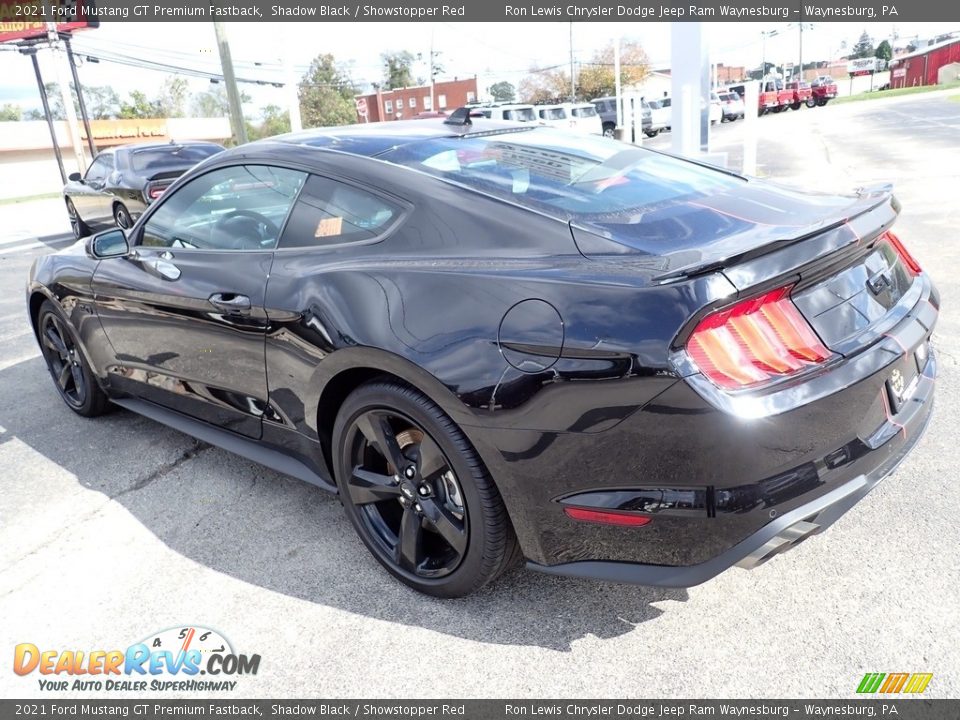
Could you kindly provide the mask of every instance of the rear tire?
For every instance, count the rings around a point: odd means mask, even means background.
[[[455,423],[432,401],[414,389],[396,382],[374,381],[357,388],[343,403],[334,425],[332,446],[337,484],[345,511],[362,541],[384,568],[403,583],[425,594],[446,598],[466,596],[492,581],[519,559],[519,547],[500,494],[475,451]]]
[[[659,134],[660,130],[652,131],[654,130],[650,130],[648,131],[644,131],[645,135],[650,138],[654,138],[655,137]]]
[[[615,124],[611,123],[607,123],[603,125],[603,136],[609,138],[615,138]]]
[[[126,207],[121,203],[116,203],[113,210],[114,221],[117,226],[118,227],[124,230],[128,230],[132,227],[133,223],[132,217]]]
[[[90,418],[101,415],[108,409],[109,400],[101,388],[78,346],[73,329],[51,301],[45,300],[40,308],[37,323],[41,351],[58,393],[69,408],[79,415]]]
[[[790,106],[792,110],[797,111],[801,109],[802,104],[799,101],[794,103]]]
[[[806,106],[809,108],[814,108],[817,104],[816,100],[815,100],[811,97],[806,100]]]

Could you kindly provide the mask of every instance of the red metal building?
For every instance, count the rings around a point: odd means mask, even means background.
[[[439,81],[434,84],[432,96],[430,85],[390,90],[379,90],[374,93],[357,96],[358,122],[376,122],[386,120],[410,119],[419,113],[433,111],[451,111],[477,100],[477,77],[466,79],[456,79],[449,81]],[[366,108],[366,118],[362,112],[362,108]]]
[[[891,87],[898,88],[926,85],[934,85],[938,83],[938,73],[941,68],[952,63],[960,63],[960,38],[956,38],[923,48],[918,49],[911,53],[896,58],[890,61],[891,79]]]

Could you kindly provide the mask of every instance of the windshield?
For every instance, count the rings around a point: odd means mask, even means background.
[[[530,122],[536,120],[536,116],[532,108],[521,108],[519,109],[509,109],[504,111],[504,119],[517,121]]]
[[[193,165],[223,150],[222,146],[211,144],[174,145],[136,150],[131,153],[130,163],[133,170],[138,173],[151,173]]]
[[[597,137],[576,136],[542,127],[530,130],[459,138],[438,138],[399,147],[378,156],[382,160],[409,167],[566,220],[575,220],[607,230],[621,237],[644,236],[644,213],[672,206],[680,201],[741,187],[744,179],[673,157],[625,145],[616,141]]]

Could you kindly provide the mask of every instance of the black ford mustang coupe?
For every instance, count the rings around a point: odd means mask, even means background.
[[[938,314],[939,294],[891,228],[900,208],[886,187],[864,188],[848,196],[810,195],[611,140],[466,118],[455,117],[315,130],[252,143],[216,155],[182,176],[128,231],[109,230],[34,263],[27,290],[29,317],[58,392],[72,410],[88,417],[116,404],[339,494],[352,524],[375,558],[398,579],[425,593],[448,597],[472,592],[521,559],[536,571],[677,588],[701,583],[731,566],[752,567],[827,527],[891,472],[918,440],[931,414],[936,362],[929,341]]]
[[[147,206],[160,197],[173,180],[197,163],[223,150],[222,146],[207,142],[171,143],[143,143],[109,148],[98,154],[83,177],[78,173],[71,174],[63,190],[64,199],[74,234],[79,238],[99,229],[115,225],[128,230]]]

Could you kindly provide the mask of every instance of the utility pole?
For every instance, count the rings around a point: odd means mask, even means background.
[[[429,54],[430,93],[430,110],[435,112],[435,87],[434,50],[434,30],[431,25],[431,34]]]
[[[573,33],[573,22],[569,22],[569,33],[570,77],[571,86],[570,87],[570,102],[575,102],[576,96],[575,85],[574,66]]]
[[[303,129],[299,98],[297,77],[294,68],[291,53],[290,45],[288,44],[284,51],[283,63],[286,80],[285,87],[285,93],[287,97],[288,110],[292,132],[298,132]]]
[[[242,110],[241,100],[236,81],[229,44],[224,23],[217,21],[213,21],[221,63],[230,109],[230,119],[234,138],[239,145],[247,142],[247,137]]]
[[[87,144],[91,155],[91,159],[96,156],[96,149],[81,85],[76,67],[75,59],[72,51],[70,35],[64,34],[61,38],[64,43],[67,58],[77,96],[82,121],[85,131],[87,139]]]

